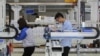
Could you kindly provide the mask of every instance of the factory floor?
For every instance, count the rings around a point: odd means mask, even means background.
[[[81,56],[100,56],[100,54],[93,54],[95,53],[88,54],[84,54],[86,53],[79,55]],[[45,56],[44,53],[35,53],[31,56]],[[22,53],[13,53],[12,56],[22,56]],[[77,56],[77,54],[69,54],[69,56]]]
[[[21,49],[15,49],[13,53],[12,52],[11,56],[22,56],[23,53],[22,49],[23,51],[22,47]],[[36,49],[34,54],[31,56],[45,56],[45,55],[44,51],[41,51],[41,49]],[[83,53],[79,56],[100,56],[100,53]],[[77,54],[75,53],[70,53],[69,56],[77,56]]]

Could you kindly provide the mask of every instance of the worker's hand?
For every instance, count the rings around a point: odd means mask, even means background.
[[[56,32],[58,30],[51,30],[51,32]]]
[[[57,31],[57,27],[54,25],[49,25],[50,30],[53,32]]]
[[[52,32],[63,32],[60,30],[52,30]]]
[[[64,32],[61,30],[57,30],[57,32]]]

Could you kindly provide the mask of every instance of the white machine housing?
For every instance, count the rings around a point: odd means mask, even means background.
[[[4,29],[5,25],[6,13],[5,8],[6,10],[6,0],[0,0],[0,31],[2,31]]]

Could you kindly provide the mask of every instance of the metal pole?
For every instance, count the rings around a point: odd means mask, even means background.
[[[77,14],[78,22],[79,30],[81,30],[81,9],[80,11],[81,5],[80,7],[81,3],[80,4],[81,0],[78,0],[77,6],[78,10],[77,8]]]
[[[81,0],[78,0],[77,9],[78,7],[77,11],[78,9],[77,13],[78,21],[79,29],[81,32],[81,9],[80,11],[81,7]],[[80,51],[79,48],[80,50],[80,45],[81,44],[77,43],[77,56],[80,56]]]
[[[78,38],[77,43],[77,56],[80,56],[80,40]]]

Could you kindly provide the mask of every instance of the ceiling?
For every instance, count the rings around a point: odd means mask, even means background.
[[[64,0],[15,0],[15,1],[19,1],[19,2],[64,2]],[[14,2],[14,0],[6,0],[7,2]],[[92,0],[85,0],[85,1],[92,1]],[[94,0],[93,0],[94,1]],[[100,0],[99,1],[100,1]]]

